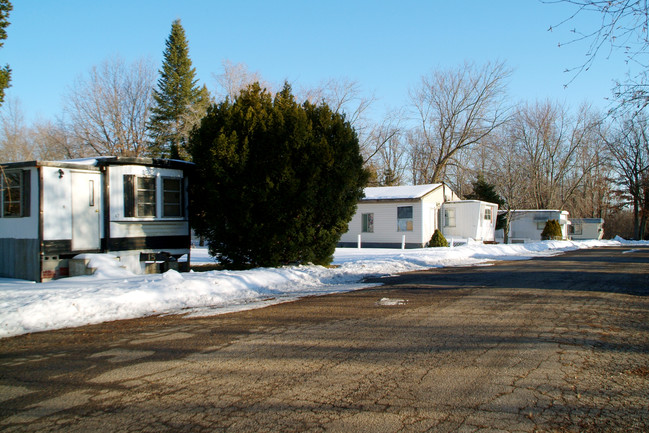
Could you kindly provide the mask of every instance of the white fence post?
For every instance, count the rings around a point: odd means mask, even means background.
[[[357,240],[357,248],[360,249],[361,249],[361,234],[359,234]]]
[[[401,249],[405,249],[405,244],[406,240],[405,242],[406,236],[404,235],[402,235],[402,238]]]

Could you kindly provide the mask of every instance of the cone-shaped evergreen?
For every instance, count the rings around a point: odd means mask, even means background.
[[[192,126],[198,122],[209,105],[209,95],[205,86],[199,87],[188,51],[188,44],[185,36],[185,32],[179,20],[175,20],[172,24],[171,33],[167,40],[160,77],[153,95],[155,104],[151,109],[151,119],[149,125],[149,132],[153,141],[151,148],[151,156],[169,157],[177,159],[187,159],[189,155],[186,148],[188,134]]]
[[[220,262],[230,268],[239,268],[304,263],[326,264],[330,262],[337,243],[354,213],[369,174],[363,169],[357,134],[342,115],[332,112],[327,105],[297,104],[288,85],[274,97],[254,83],[232,102],[228,100],[211,107],[198,128],[192,133],[190,145],[197,172],[193,181],[193,226],[197,234],[206,237],[211,254],[217,255]]]
[[[439,229],[436,229],[430,240],[427,245],[429,247],[447,247],[449,246],[448,242],[444,236]]]
[[[541,234],[541,240],[561,240],[563,237],[560,224],[557,220],[548,220],[545,225],[543,230]]]

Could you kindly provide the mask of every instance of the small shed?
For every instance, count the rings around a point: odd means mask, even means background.
[[[557,210],[536,209],[534,210],[515,210],[511,211],[509,237],[509,243],[523,243],[540,241],[542,232],[548,220],[557,220],[560,224],[563,239],[568,239],[569,212],[561,210]],[[504,242],[504,231],[501,229],[496,231],[496,241]]]
[[[407,186],[375,187],[364,188],[365,196],[358,204],[356,213],[348,225],[348,231],[342,236],[338,246],[345,247],[359,247],[374,248],[420,248],[426,246],[435,230],[440,229],[446,235],[463,238],[471,238],[477,240],[493,240],[493,231],[497,210],[497,204],[469,200],[463,201],[445,184],[434,184]],[[485,223],[485,216],[490,218],[489,223]]]
[[[188,175],[194,164],[188,162],[160,159],[113,157],[99,157],[86,159],[62,161],[33,161],[2,164],[2,196],[0,200],[0,276],[41,281],[70,275],[70,259],[81,253],[112,253],[131,271],[142,273],[178,266],[177,259],[184,255],[188,257],[185,267],[189,265],[190,231],[188,216]]]
[[[575,218],[570,220],[569,233],[570,238],[574,240],[599,240],[603,238],[604,232],[604,219],[600,218]]]
[[[469,238],[476,241],[491,242],[495,241],[495,231],[498,209],[498,204],[475,200],[459,200],[455,201],[445,202],[442,206],[442,232],[446,238],[460,238],[465,239]]]

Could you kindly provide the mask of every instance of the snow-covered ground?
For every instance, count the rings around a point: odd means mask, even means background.
[[[0,338],[28,333],[159,314],[186,313],[193,315],[210,315],[265,306],[306,296],[355,290],[368,285],[359,283],[364,277],[386,275],[435,267],[481,265],[497,260],[527,259],[557,254],[564,251],[602,246],[637,245],[637,243],[617,239],[612,241],[554,241],[509,245],[493,245],[473,244],[452,248],[435,248],[406,250],[384,249],[337,249],[332,267],[310,266],[295,266],[279,268],[262,268],[243,271],[217,271],[180,273],[173,271],[155,275],[135,275],[118,266],[118,262],[103,255],[94,256],[90,265],[98,269],[93,276],[74,277],[43,283],[36,283],[20,280],[0,279]],[[192,252],[192,264],[212,264],[213,260],[204,248],[194,248]]]

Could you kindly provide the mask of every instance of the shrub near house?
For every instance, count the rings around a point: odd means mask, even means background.
[[[548,220],[546,223],[544,228],[541,234],[541,240],[559,240],[563,239],[561,227],[557,220]]]
[[[439,229],[436,229],[430,240],[427,245],[429,247],[447,247],[449,246],[448,242],[444,236]]]

